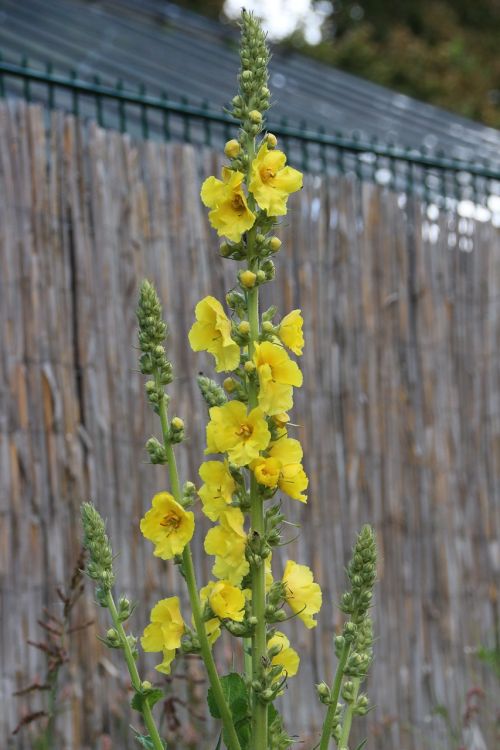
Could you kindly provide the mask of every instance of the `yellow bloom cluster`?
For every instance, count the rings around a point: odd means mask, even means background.
[[[256,214],[248,207],[248,200],[243,189],[244,173],[224,167],[222,171],[222,179],[220,180],[212,176],[206,179],[202,185],[201,196],[204,205],[210,208],[209,219],[212,226],[220,236],[225,236],[233,242],[239,242],[243,234],[252,228],[255,222]],[[252,165],[252,173],[248,190],[259,207],[267,212],[269,217],[286,215],[286,206],[289,195],[302,188],[302,174],[293,168],[286,166],[286,155],[278,150],[269,150],[267,143],[263,143]]]
[[[251,463],[251,467],[259,483],[270,488],[278,487],[293,499],[306,502],[307,498],[302,492],[308,487],[308,479],[301,463],[303,452],[299,440],[288,438],[284,432],[279,439],[271,443],[265,457],[261,456]]]

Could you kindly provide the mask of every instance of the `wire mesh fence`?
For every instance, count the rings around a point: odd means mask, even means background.
[[[453,209],[463,200],[486,208],[500,219],[500,170],[491,167],[486,159],[467,161],[451,158],[443,153],[431,154],[423,147],[418,148],[400,147],[393,143],[382,143],[376,139],[367,140],[354,133],[348,136],[338,131],[330,133],[323,128],[313,129],[304,121],[296,125],[284,118],[274,121],[270,118],[269,129],[282,139],[291,162],[308,173],[351,174],[362,180],[388,186],[395,191],[416,194],[426,202]],[[83,81],[75,71],[63,75],[55,71],[51,62],[43,66],[23,58],[18,63],[3,61],[0,56],[0,97],[12,96],[46,105],[47,110],[61,109],[77,116],[95,120],[100,126],[117,130],[138,138],[191,143],[219,148],[234,132],[235,122],[229,114],[217,111],[206,101],[193,103],[186,97],[175,101],[164,91],[152,95],[143,84],[133,88],[119,79],[115,85],[104,84],[98,76]]]

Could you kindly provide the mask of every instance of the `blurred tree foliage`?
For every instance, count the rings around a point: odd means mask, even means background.
[[[323,26],[323,41],[314,46],[307,45],[299,29],[286,43],[324,62],[387,87],[496,127],[500,127],[500,0],[358,0],[334,0],[331,12]],[[325,0],[312,0],[317,5]]]
[[[496,127],[500,127],[500,0],[330,0],[310,0],[312,7],[331,10],[323,25],[323,40],[317,45],[308,45],[300,28],[282,44],[285,49],[294,49],[336,67],[411,96]],[[224,0],[176,0],[177,4],[216,19],[222,17]]]
[[[221,16],[225,0],[174,0],[176,4],[194,12],[202,14],[215,20],[218,20]]]

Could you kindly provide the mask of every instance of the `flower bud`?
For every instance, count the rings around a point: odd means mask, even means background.
[[[181,418],[176,416],[171,421],[171,425],[174,430],[179,431],[183,429],[184,429],[184,422]]]
[[[232,139],[225,143],[224,151],[225,155],[229,158],[233,159],[237,157],[241,151],[241,147],[239,143],[236,139]]]
[[[282,244],[282,242],[278,237],[274,236],[272,237],[271,237],[269,242],[269,246],[272,252],[274,253],[278,252]]]
[[[227,393],[232,393],[235,389],[237,384],[235,382],[231,377],[227,377],[223,382],[223,386]]]
[[[239,323],[238,328],[238,332],[243,335],[247,335],[250,331],[250,325],[248,321],[244,320]]]
[[[152,686],[152,684],[150,681],[146,680],[143,680],[141,684],[141,689],[145,691],[150,690],[151,690]]]
[[[256,282],[257,278],[256,274],[248,269],[248,270],[240,272],[239,277],[240,282],[245,288],[250,289],[254,287]]]
[[[205,376],[201,375],[196,379],[201,393],[205,401],[209,407],[216,406],[220,406],[227,402],[227,398],[221,386],[213,380]]]
[[[251,122],[255,125],[260,125],[262,122],[262,113],[257,110],[251,110],[249,113],[249,117]]]
[[[272,133],[268,133],[266,137],[266,141],[268,148],[273,149],[277,146],[277,137]]]
[[[268,688],[266,688],[260,695],[260,697],[263,701],[268,702],[272,701],[275,697],[275,693],[272,689]]]
[[[226,295],[226,301],[228,305],[231,309],[236,309],[236,308],[244,306],[245,300],[242,294],[238,292],[232,291]]]
[[[287,615],[285,611],[281,609],[275,612],[274,617],[274,621],[277,622],[281,622],[287,619]]]
[[[255,364],[251,360],[247,360],[244,365],[244,369],[247,374],[250,374],[254,372],[256,368]]]
[[[262,331],[266,333],[270,333],[274,331],[274,327],[271,321],[264,321],[262,324]]]
[[[233,250],[232,246],[228,243],[222,243],[219,248],[219,252],[222,257],[229,257],[233,251]]]
[[[163,464],[167,463],[167,459],[165,449],[163,445],[159,442],[157,438],[151,437],[147,441],[145,446],[150,458],[152,464]]]
[[[257,279],[258,283],[262,283],[266,281],[266,275],[265,271],[262,270],[258,270],[257,275]]]
[[[331,696],[331,692],[329,687],[324,681],[316,685],[316,689],[318,696],[322,702],[329,702]]]

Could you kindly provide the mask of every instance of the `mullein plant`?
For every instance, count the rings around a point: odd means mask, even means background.
[[[173,381],[172,366],[165,351],[166,329],[158,296],[151,282],[142,282],[138,308],[140,367],[147,379],[145,391],[161,426],[161,439],[152,436],[145,445],[152,463],[166,465],[170,490],[157,493],[139,525],[143,534],[153,545],[153,555],[177,565],[188,591],[192,616],[182,612],[178,596],[167,596],[156,603],[140,641],[143,651],[160,653],[158,671],[167,675],[178,653],[200,654],[209,680],[208,703],[212,715],[221,721],[221,743],[231,750],[280,750],[293,744],[274,704],[298,670],[300,658],[285,632],[285,622],[297,617],[308,630],[315,627],[323,593],[308,567],[290,558],[277,578],[272,560],[274,548],[283,546],[282,531],[288,502],[307,503],[308,478],[302,465],[303,451],[298,440],[292,436],[289,412],[293,405],[293,389],[302,386],[302,372],[290,353],[300,358],[304,347],[302,311],[295,309],[276,322],[277,308],[259,312],[259,288],[275,278],[274,260],[282,243],[273,231],[287,211],[288,196],[302,188],[302,174],[286,164],[286,155],[277,148],[277,138],[264,130],[264,112],[269,108],[268,51],[260,23],[249,13],[242,11],[240,91],[232,101],[232,115],[240,124],[238,137],[226,143],[224,151],[227,161],[220,178],[210,175],[201,186],[201,199],[209,211],[209,223],[224,240],[220,248],[221,257],[244,263],[224,304],[211,295],[198,302],[188,340],[193,350],[211,354],[223,385],[203,375],[197,380],[208,409],[205,452],[209,457],[199,468],[200,484],[180,481],[174,449],[185,439],[185,426],[180,416],[169,417],[166,387]],[[369,711],[369,701],[360,689],[372,659],[372,625],[369,613],[375,579],[376,551],[373,530],[366,525],[358,536],[348,571],[351,586],[339,604],[348,619],[334,643],[338,664],[332,685],[316,685],[317,696],[325,707],[325,719],[318,748],[348,748],[352,719]],[[83,505],[84,540],[89,553],[88,575],[97,581],[97,601],[109,610],[113,624],[103,640],[109,647],[123,650],[134,690],[133,707],[142,713],[148,735],[136,734],[143,746],[157,750],[165,746],[158,733],[151,710],[163,692],[140,678],[136,665],[138,641],[122,627],[133,609],[125,596],[116,604],[112,594],[114,578],[112,553],[102,519],[91,504]],[[196,524],[192,508],[199,497],[202,511],[213,523],[204,540],[204,551],[213,558],[212,579],[199,588],[190,550]],[[211,648],[222,632],[243,642],[243,674],[219,675]]]

